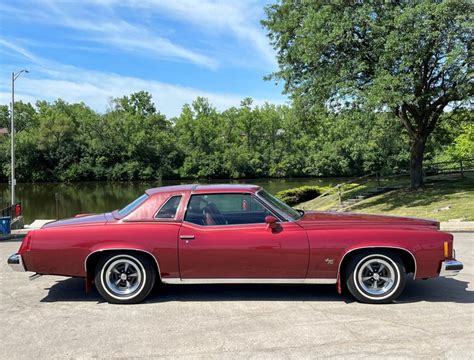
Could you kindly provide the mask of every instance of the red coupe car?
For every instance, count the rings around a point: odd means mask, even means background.
[[[435,221],[409,218],[340,213],[309,212],[293,209],[256,185],[185,185],[150,189],[123,209],[99,215],[79,215],[74,218],[53,222],[26,234],[18,253],[8,258],[8,262],[15,270],[35,272],[42,275],[59,275],[85,278],[87,292],[94,283],[100,294],[110,303],[136,303],[145,299],[157,282],[173,284],[218,283],[278,283],[335,284],[339,292],[346,289],[359,301],[369,303],[385,303],[393,301],[402,293],[409,273],[415,280],[456,275],[464,265],[454,259],[453,235],[439,231],[439,223]]]

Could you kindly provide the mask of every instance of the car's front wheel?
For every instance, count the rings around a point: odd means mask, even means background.
[[[138,303],[144,300],[153,288],[156,277],[156,273],[153,265],[146,255],[138,254],[119,254],[115,253],[102,257],[99,261],[96,267],[95,276],[95,282],[97,289],[104,299],[110,303],[121,304],[127,304]]]
[[[406,272],[403,262],[397,254],[389,251],[378,251],[376,252],[366,252],[358,254],[352,259],[348,265],[346,273],[346,285],[352,295],[360,302],[376,304],[379,303],[388,303],[398,298],[403,291],[406,281]]]

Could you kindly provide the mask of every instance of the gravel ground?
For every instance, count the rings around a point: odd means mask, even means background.
[[[28,280],[29,273],[14,273],[6,264],[7,257],[18,249],[19,242],[0,242],[0,249],[0,355],[1,359],[108,358],[128,359],[133,358],[261,358],[265,359],[286,358],[444,358],[461,359],[474,358],[474,233],[455,233],[455,246],[458,259],[464,262],[465,270],[455,278],[420,281],[408,281],[406,290],[397,303],[388,305],[368,305],[356,303],[348,296],[339,296],[332,285],[174,285],[162,286],[154,291],[146,303],[126,306],[112,305],[103,302],[96,291],[85,295],[83,279],[45,276],[33,281]]]

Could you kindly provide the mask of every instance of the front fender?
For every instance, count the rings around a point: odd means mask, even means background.
[[[378,248],[397,249],[405,251],[414,259],[415,265],[414,278],[428,278],[438,276],[440,265],[444,259],[443,244],[445,240],[452,241],[452,235],[438,231],[426,229],[374,229],[354,228],[352,229],[336,229],[314,230],[308,231],[311,249],[311,259],[308,277],[339,278],[343,261],[357,250]]]

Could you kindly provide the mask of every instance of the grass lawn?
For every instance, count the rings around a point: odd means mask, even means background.
[[[435,219],[439,221],[457,220],[468,221],[474,221],[474,175],[470,173],[468,178],[460,179],[460,175],[442,176],[427,178],[425,189],[412,191],[406,187],[364,200],[352,206],[348,211],[363,213],[395,215]],[[314,200],[296,206],[308,210],[326,210],[330,206],[327,202],[322,204]],[[333,204],[338,199],[334,198]]]

